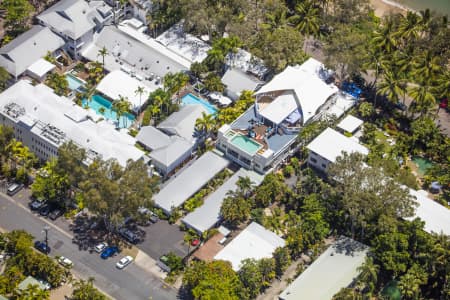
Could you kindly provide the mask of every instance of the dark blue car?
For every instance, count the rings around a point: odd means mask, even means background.
[[[51,250],[51,248],[45,244],[46,243],[39,241],[37,241],[34,243],[34,247],[41,252],[47,254],[49,254]]]
[[[118,247],[114,246],[109,246],[100,254],[102,255],[100,255],[102,259],[106,259],[110,257],[111,257],[117,253],[118,253]]]

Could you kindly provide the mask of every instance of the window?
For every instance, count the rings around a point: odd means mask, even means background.
[[[326,167],[326,165],[325,164],[321,164],[322,168],[325,169]]]
[[[313,163],[317,163],[317,160],[314,158],[310,158],[310,159]]]

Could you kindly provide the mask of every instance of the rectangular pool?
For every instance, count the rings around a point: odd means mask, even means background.
[[[183,96],[181,101],[183,105],[188,105],[199,104],[203,106],[208,112],[210,114],[216,114],[217,110],[215,107],[208,102],[195,96],[194,95],[190,93],[184,96]]]
[[[100,95],[93,95],[90,101],[87,101],[87,99],[83,99],[82,103],[83,107],[87,106],[95,111],[97,114],[102,116],[103,118],[117,122],[117,116],[116,112],[111,109],[112,103],[108,100],[104,98]],[[119,128],[127,128],[133,124],[135,120],[134,114],[126,113],[120,117],[119,122]]]
[[[248,153],[248,154],[253,155],[263,146],[260,144],[245,136],[241,134],[237,135],[231,139],[231,143],[236,146]]]
[[[84,83],[76,77],[69,73],[66,73],[65,77],[68,82],[69,86],[69,89],[73,91],[77,90],[84,85]]]

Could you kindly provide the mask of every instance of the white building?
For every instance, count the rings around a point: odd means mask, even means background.
[[[94,33],[98,31],[106,24],[112,21],[112,8],[103,1],[93,1],[87,2],[83,0],[61,0],[37,16],[37,19],[40,24],[49,28],[54,32],[64,38],[66,42],[66,50],[77,59],[82,48],[93,41]]]
[[[123,167],[129,159],[137,160],[143,157],[144,153],[135,147],[135,139],[126,133],[115,130],[113,125],[105,121],[94,122],[88,111],[78,106],[68,99],[54,94],[53,90],[42,84],[34,86],[23,80],[18,82],[0,94],[0,123],[13,127],[16,139],[22,142],[42,160],[46,160],[57,155],[58,148],[65,142],[72,141],[87,151],[88,159],[99,157],[105,160],[110,159],[116,159]]]
[[[365,245],[346,237],[342,237],[332,245],[317,259],[279,295],[279,300],[296,300],[301,299],[330,300],[342,288],[349,286],[356,278],[359,274],[358,267],[363,264],[368,253],[369,247]]]
[[[219,130],[217,147],[225,153],[227,157],[244,167],[263,173],[278,165],[296,150],[295,144],[299,132],[304,125],[321,117],[326,109],[332,106],[339,92],[338,88],[333,84],[327,84],[325,80],[328,72],[320,62],[311,58],[300,66],[288,67],[256,92],[256,99],[255,104],[231,124],[225,124]]]
[[[321,171],[326,173],[329,165],[336,161],[337,157],[341,156],[344,151],[349,154],[357,152],[367,156],[368,152],[369,152],[367,148],[351,138],[347,137],[331,128],[327,128],[309,144],[307,146],[308,151],[309,149],[308,164],[311,166]]]
[[[31,29],[20,35],[12,41],[1,48],[0,49],[0,66],[4,67],[16,80],[32,65],[50,52],[52,54],[56,55],[60,49],[64,46],[65,42],[61,37],[57,35],[47,28],[39,25],[35,25]]]
[[[353,135],[354,134],[360,129],[363,123],[363,121],[362,120],[351,115],[348,115],[342,120],[338,123],[337,128],[341,130],[343,134],[344,133],[347,132]]]
[[[241,267],[242,261],[246,259],[253,259],[258,260],[264,258],[271,258],[277,247],[284,247],[286,241],[277,235],[255,222],[253,222],[240,233],[213,258],[216,260],[223,260],[231,262],[233,270],[237,272]]]

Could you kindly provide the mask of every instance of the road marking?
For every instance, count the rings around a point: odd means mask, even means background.
[[[63,230],[49,221],[43,218],[38,218],[41,220],[64,235],[70,239],[73,239],[73,236],[67,232]],[[6,199],[12,203],[20,207],[25,210],[30,214],[29,209],[19,202],[15,201],[14,199],[7,195],[1,192],[0,191],[0,196],[4,197]]]

